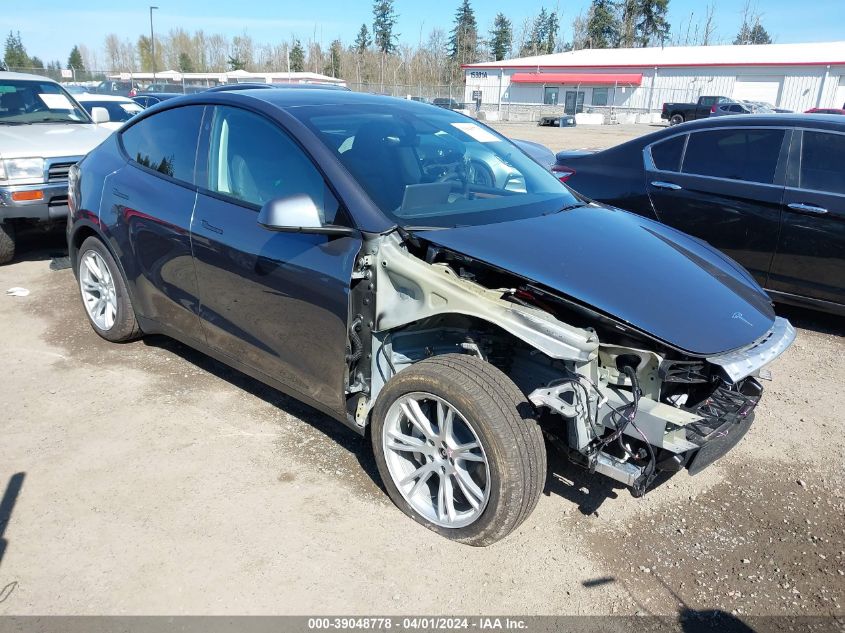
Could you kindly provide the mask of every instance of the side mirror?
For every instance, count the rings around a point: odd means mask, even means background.
[[[106,123],[110,121],[110,117],[108,112],[105,108],[101,107],[93,107],[91,113],[91,117],[94,123],[97,124]]]
[[[338,235],[350,235],[356,232],[352,228],[338,225],[329,225],[323,224],[320,211],[315,201],[310,195],[303,193],[281,198],[276,198],[265,203],[259,213],[257,222],[267,230],[281,232],[293,232]]]

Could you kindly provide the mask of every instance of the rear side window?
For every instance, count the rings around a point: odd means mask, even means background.
[[[785,131],[773,129],[729,129],[694,133],[690,135],[685,154],[682,171],[685,173],[767,184],[773,183]]]
[[[812,131],[804,131],[803,136],[800,177],[800,188],[841,194],[845,194],[845,145],[845,135],[840,134]]]
[[[686,135],[679,135],[651,146],[651,153],[652,159],[657,169],[665,171],[672,171],[677,172],[679,169],[681,158],[686,140]]]
[[[203,110],[203,106],[187,106],[161,112],[146,118],[124,131],[121,135],[123,146],[129,157],[138,164],[189,184],[193,184],[196,151]]]

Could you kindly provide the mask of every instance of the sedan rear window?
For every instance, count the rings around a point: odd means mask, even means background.
[[[699,132],[691,134],[687,144],[682,172],[690,174],[769,184],[773,183],[785,132],[781,129],[749,129],[745,128]]]
[[[124,148],[130,159],[147,168],[188,183],[193,183],[196,151],[200,126],[203,110],[202,106],[187,106],[163,111],[148,117],[131,126],[120,135]]]
[[[685,135],[679,135],[651,146],[651,151],[652,159],[656,167],[660,170],[677,172],[680,166],[681,158],[687,136]]]

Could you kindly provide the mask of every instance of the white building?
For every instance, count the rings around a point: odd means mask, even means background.
[[[547,113],[594,111],[606,113],[612,107],[616,113],[659,112],[664,102],[691,102],[703,95],[716,95],[771,103],[780,108],[802,111],[815,107],[842,107],[845,102],[845,41],[823,43],[612,49],[589,49],[531,57],[465,65],[465,101],[473,103],[480,94],[483,110],[489,113],[499,112],[500,118],[530,120]]]

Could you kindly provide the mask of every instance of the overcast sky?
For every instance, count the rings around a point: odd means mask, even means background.
[[[190,31],[198,29],[232,36],[247,33],[260,43],[275,43],[295,36],[304,41],[315,38],[325,44],[339,36],[346,44],[352,41],[362,22],[371,23],[371,2],[367,0],[318,0],[314,2],[291,2],[287,0],[252,0],[245,2],[226,0],[154,0],[160,8],[155,13],[155,27],[157,34],[180,27]],[[75,8],[65,0],[37,0],[33,2],[6,1],[3,11],[3,33],[19,29],[28,52],[46,61],[57,59],[65,64],[72,45],[83,44],[101,50],[104,37],[110,32],[132,40],[149,31],[148,3],[133,2],[121,3],[110,0],[86,0]],[[759,0],[757,4],[765,27],[777,43],[845,40],[845,0],[816,0],[799,4],[796,0]],[[397,0],[395,4],[399,17],[397,28],[402,41],[415,44],[433,28],[450,29],[455,10],[461,0]],[[517,26],[543,6],[562,9],[562,29],[568,40],[572,18],[589,6],[589,0],[566,0],[542,2],[531,0],[473,0],[473,4],[481,31],[488,31],[496,11],[504,11]],[[715,0],[718,39],[730,44],[738,29],[744,0]],[[677,31],[693,12],[696,20],[701,16],[708,0],[670,0],[670,22]]]

